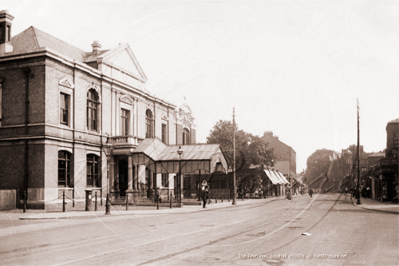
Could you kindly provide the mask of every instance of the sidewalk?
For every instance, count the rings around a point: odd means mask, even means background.
[[[211,204],[207,204],[206,208],[202,208],[202,205],[185,205],[181,208],[161,208],[158,210],[156,208],[142,208],[138,209],[130,206],[128,211],[125,206],[111,206],[111,215],[105,215],[105,210],[97,211],[80,211],[58,212],[47,212],[43,210],[29,210],[25,213],[20,210],[4,211],[0,212],[0,220],[35,220],[58,219],[78,219],[102,217],[122,216],[131,215],[151,215],[174,214],[188,213],[204,211],[211,211],[216,209],[236,207],[237,206],[271,202],[280,199],[285,199],[285,197],[272,197],[274,198],[262,199],[246,199],[243,201],[240,199],[236,200],[237,205],[232,205],[232,201],[225,201],[216,203],[213,199]]]
[[[379,202],[379,201],[368,198],[361,198],[361,204],[356,204],[357,200],[356,199],[352,199],[352,204],[357,207],[370,210],[383,212],[399,214],[399,204],[397,204],[389,202]]]

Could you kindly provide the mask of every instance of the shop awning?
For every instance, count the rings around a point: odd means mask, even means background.
[[[276,173],[275,171],[276,175],[277,175],[282,179],[283,183],[288,184],[290,183],[286,178],[281,172],[277,171]]]
[[[298,177],[294,175],[293,174],[293,178],[300,184],[303,184],[302,180]]]
[[[227,173],[227,162],[222,150],[218,144],[181,145],[182,154],[180,160],[177,152],[179,148],[179,145],[165,145],[159,138],[147,138],[142,141],[136,149],[132,151],[133,165],[145,165],[154,173],[179,173],[179,160],[181,165],[181,173],[193,173],[198,170],[204,170],[205,172],[212,173],[218,171]]]
[[[272,173],[274,171],[266,169],[264,171],[270,180],[274,185],[279,184],[281,184],[281,182],[279,178]]]

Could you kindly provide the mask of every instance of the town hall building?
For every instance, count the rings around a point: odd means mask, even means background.
[[[197,145],[195,119],[188,105],[177,106],[153,95],[146,88],[147,78],[128,44],[122,44],[112,49],[103,50],[98,42],[93,42],[92,51],[86,52],[34,27],[30,27],[11,38],[13,16],[3,9],[0,13],[0,189],[14,189],[27,192],[29,208],[45,208],[48,203],[60,197],[63,191],[69,198],[83,199],[87,190],[96,191],[103,197],[110,192],[115,198],[131,192],[132,197],[153,197],[153,189],[166,189],[170,193],[177,194],[176,185],[182,186],[184,173],[195,173],[202,170],[205,174],[216,170],[227,171],[227,163],[219,145]],[[178,181],[175,175],[179,172],[183,173]]]

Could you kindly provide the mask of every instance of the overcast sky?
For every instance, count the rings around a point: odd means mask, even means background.
[[[86,51],[91,51],[91,43],[96,39],[103,45],[102,49],[110,49],[121,43],[129,43],[148,79],[147,88],[153,94],[178,105],[182,103],[184,95],[196,118],[198,142],[205,142],[210,131],[218,120],[232,120],[233,105],[236,111],[236,120],[239,128],[262,137],[264,131],[272,131],[282,141],[293,148],[297,155],[297,173],[306,167],[306,159],[317,149],[325,148],[338,151],[356,143],[357,131],[356,98],[360,105],[360,141],[366,152],[385,150],[386,144],[386,123],[399,117],[398,40],[398,1],[222,1],[167,1],[154,0],[130,1],[70,1],[33,1],[3,0],[0,4],[0,9],[7,9],[14,17],[12,33],[13,37],[31,25]]]

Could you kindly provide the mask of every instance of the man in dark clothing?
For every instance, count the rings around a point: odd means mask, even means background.
[[[312,199],[313,192],[312,188],[311,190],[310,188],[309,193],[309,194]]]
[[[203,191],[202,196],[203,204],[203,208],[206,208],[206,204],[209,196],[209,191],[208,186],[206,186]]]

